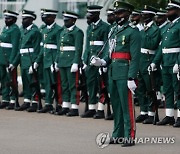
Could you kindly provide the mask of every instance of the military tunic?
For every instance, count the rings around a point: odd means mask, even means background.
[[[10,90],[9,87],[6,86],[6,83],[10,80],[6,71],[6,67],[13,61],[17,54],[19,49],[20,33],[19,27],[15,24],[12,25],[8,27],[5,26],[0,36],[0,77],[2,89],[2,100],[4,100],[8,102],[10,98],[9,97]],[[13,83],[14,81],[17,85],[17,69],[14,69],[12,73],[13,77]],[[15,96],[12,96],[11,100],[15,100]]]

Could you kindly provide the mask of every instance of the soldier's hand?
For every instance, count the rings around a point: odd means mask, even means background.
[[[38,65],[37,61],[36,63],[35,61],[33,65],[34,69],[37,69],[39,65]]]
[[[180,80],[180,75],[178,71],[177,75],[177,79]]]
[[[100,57],[92,56],[90,60],[90,65],[99,66],[105,66],[106,65],[106,61],[103,59],[98,58]]]
[[[173,68],[173,73],[177,74],[179,72],[179,68],[178,64],[175,64]]]
[[[53,73],[55,71],[55,72],[58,72],[59,71],[58,64],[56,62],[54,64],[51,65],[50,69],[51,69],[51,72]],[[53,65],[55,65],[53,66]]]
[[[128,80],[128,86],[129,90],[133,93],[131,94],[135,94],[135,92],[134,92],[137,87],[135,81],[133,80]]]
[[[14,68],[15,68],[13,64],[9,64],[8,69],[8,73],[10,69],[11,72]]]
[[[79,64],[73,63],[71,67],[71,70],[69,71],[73,72],[77,72],[78,70],[78,65]]]
[[[84,70],[88,67],[87,66],[84,62],[82,69]]]
[[[155,63],[151,63],[148,67],[148,68],[149,73],[151,71],[156,71],[157,70],[156,65]]]
[[[108,67],[103,67],[103,72],[106,73],[108,69],[106,68]]]
[[[29,68],[29,72],[27,73],[32,74],[33,72],[33,67],[31,65]]]

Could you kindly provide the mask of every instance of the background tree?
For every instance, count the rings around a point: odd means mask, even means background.
[[[135,6],[135,8],[140,9],[142,9],[144,5],[148,5],[158,8],[165,8],[167,6],[168,0],[123,0],[121,1],[129,2],[131,4]]]

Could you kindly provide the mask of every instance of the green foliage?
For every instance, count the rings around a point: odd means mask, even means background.
[[[122,1],[126,1],[135,6],[136,9],[142,9],[144,5],[148,5],[158,8],[165,8],[167,6],[168,0],[124,0]]]

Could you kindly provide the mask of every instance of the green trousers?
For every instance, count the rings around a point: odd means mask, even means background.
[[[114,128],[113,132],[112,137],[117,137],[130,138],[134,139],[135,137],[135,121],[134,106],[132,94],[128,89],[127,84],[127,80],[113,80],[109,79],[111,80],[109,85],[110,89],[111,100],[114,116]]]
[[[53,93],[52,84],[53,86],[56,82],[55,81],[55,77],[51,71],[50,68],[45,68],[44,70],[44,74],[45,88],[46,92],[45,99],[45,104],[52,104],[53,102]]]
[[[10,94],[10,86],[7,85],[7,83],[11,81],[15,86],[19,86],[17,84],[17,71],[16,67],[11,73],[11,76],[10,73],[7,73],[6,68],[6,66],[4,65],[0,65],[0,78],[2,90],[2,100],[9,101],[11,98],[11,100],[15,100],[15,95],[12,93],[11,97]]]
[[[93,66],[88,66],[86,69],[86,76],[87,88],[89,95],[89,104],[96,104],[98,100],[97,96],[98,90],[99,73],[98,70],[100,68]]]
[[[173,71],[173,67],[163,67],[162,70],[163,87],[163,89],[165,97],[166,108],[168,108],[173,109],[174,107],[174,93],[176,97],[178,96],[180,89],[180,84],[178,80],[177,79],[177,74],[174,74]],[[177,108],[180,109],[180,100],[177,99]]]
[[[62,88],[62,98],[63,102],[71,102],[71,104],[75,104],[79,105],[80,99],[80,93],[77,88],[78,88],[79,84],[79,71],[75,72],[70,72],[71,68],[72,67],[60,67],[61,84]]]
[[[44,89],[45,85],[44,78],[43,65],[44,64],[40,63],[38,69],[38,75],[41,89]]]
[[[29,99],[33,101],[38,101],[38,99],[37,95],[35,95],[36,90],[34,86],[33,88],[31,85],[34,81],[33,76],[32,74],[29,74],[29,69],[21,69],[21,74],[23,86],[24,99]]]
[[[137,94],[140,107],[140,111],[146,112],[151,111],[152,111],[152,107],[148,106],[150,105],[150,99],[151,98],[147,97],[147,92],[151,90],[151,87],[149,74],[143,74],[139,73],[138,78],[138,85]]]

